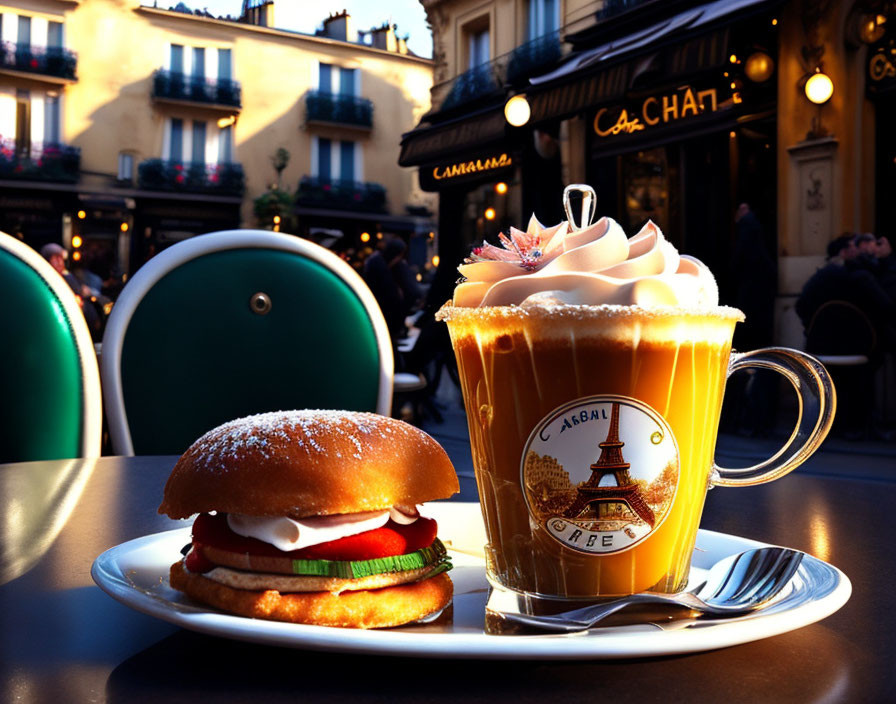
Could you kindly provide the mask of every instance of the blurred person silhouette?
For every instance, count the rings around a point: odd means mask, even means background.
[[[402,238],[395,237],[386,242],[384,247],[373,252],[364,263],[362,276],[379,304],[391,336],[394,348],[406,332],[405,318],[418,304],[422,296],[420,289],[405,259],[407,248]]]
[[[829,301],[840,300],[850,303],[867,315],[877,330],[885,348],[893,349],[896,338],[893,328],[896,317],[896,301],[884,288],[876,275],[861,263],[860,257],[867,261],[867,250],[864,256],[850,233],[845,233],[829,242],[827,263],[813,274],[805,284],[795,305],[795,309],[805,328],[809,327],[813,317],[820,307]]]
[[[428,290],[419,316],[415,323],[420,332],[412,349],[403,355],[404,370],[413,373],[421,373],[427,378],[427,388],[424,397],[425,409],[436,422],[442,422],[443,419],[435,399],[443,370],[447,372],[451,380],[460,391],[460,384],[455,356],[446,323],[435,321],[435,313],[447,302],[451,300],[457,279],[457,269],[451,266],[443,265],[438,267]],[[458,394],[461,404],[463,398]]]
[[[63,278],[75,294],[79,305],[84,315],[94,341],[98,340],[101,335],[101,318],[97,310],[91,301],[93,295],[90,287],[81,282],[66,266],[68,251],[60,245],[55,243],[48,243],[41,248],[40,253]]]
[[[865,438],[869,432],[883,434],[872,426],[874,403],[874,377],[887,351],[892,351],[896,345],[896,303],[883,287],[877,276],[867,266],[871,249],[866,238],[859,239],[846,232],[828,244],[828,262],[814,273],[805,284],[795,306],[807,334],[807,349],[810,353],[838,355],[866,355],[868,364],[831,368],[838,391],[840,408],[834,430],[850,439]]]
[[[736,237],[732,264],[734,305],[745,313],[745,321],[735,330],[734,347],[741,351],[756,349],[772,345],[774,332],[774,309],[777,287],[777,269],[775,260],[768,250],[765,231],[749,204],[744,202],[739,205],[734,216]],[[733,379],[732,393],[742,397],[742,402],[734,404],[735,416],[728,422],[734,424],[734,431],[750,435],[768,436],[773,429],[777,418],[777,378],[774,373],[764,370],[755,370],[739,382]]]
[[[868,232],[864,233],[857,233],[854,237],[854,243],[856,252],[855,256],[849,259],[847,266],[853,269],[865,269],[875,275],[879,274],[879,262],[877,254],[877,237],[871,233]]]
[[[876,248],[876,255],[878,262],[878,278],[883,288],[890,297],[896,300],[896,258],[889,240],[886,236],[877,237]]]
[[[102,277],[94,271],[99,261],[99,257],[95,246],[88,244],[82,251],[81,259],[72,265],[72,272],[79,280],[83,284],[89,288],[93,296],[98,297],[103,294],[104,282]]]

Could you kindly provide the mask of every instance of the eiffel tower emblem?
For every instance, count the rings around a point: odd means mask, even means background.
[[[619,403],[613,402],[612,407],[610,425],[606,439],[599,444],[601,456],[589,467],[592,473],[589,479],[576,487],[576,497],[572,504],[564,513],[565,518],[601,520],[601,517],[621,505],[626,507],[652,528],[655,523],[654,513],[643,497],[639,485],[633,481],[629,473],[630,464],[623,457],[622,448],[626,444],[619,439]],[[604,481],[607,476],[612,476],[612,482]]]

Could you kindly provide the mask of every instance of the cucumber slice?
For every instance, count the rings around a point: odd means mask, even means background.
[[[292,560],[293,574],[300,575],[354,579],[372,575],[417,569],[438,563],[446,565],[445,569],[450,569],[451,565],[446,549],[439,539],[435,539],[431,546],[407,554],[361,561],[342,561],[298,559]]]

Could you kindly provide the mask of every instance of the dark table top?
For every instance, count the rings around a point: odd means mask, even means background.
[[[120,605],[94,585],[88,572],[95,557],[108,548],[133,538],[183,525],[155,513],[174,457],[138,457],[25,463],[0,467],[0,700],[30,702],[121,701],[125,702],[362,701],[418,702],[495,701],[533,702],[566,701],[852,702],[896,701],[896,622],[888,606],[896,576],[896,482],[860,480],[793,474],[768,486],[740,489],[714,489],[709,495],[702,527],[806,551],[841,568],[852,579],[853,596],[839,612],[816,624],[764,640],[705,653],[623,661],[535,662],[451,660],[320,653],[244,643],[183,630]],[[474,480],[463,476],[461,499],[476,500]]]

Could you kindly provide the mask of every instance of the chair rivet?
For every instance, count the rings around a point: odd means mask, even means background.
[[[266,315],[271,311],[272,305],[270,297],[261,291],[252,295],[249,305],[252,312],[259,315]]]

